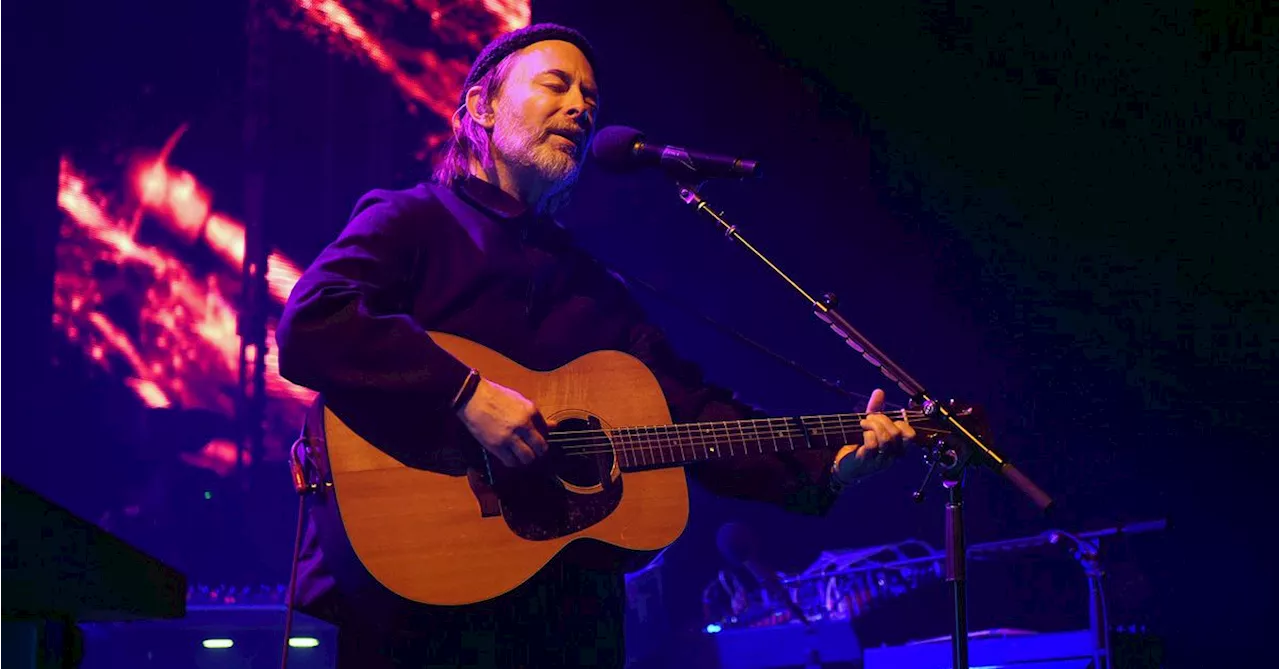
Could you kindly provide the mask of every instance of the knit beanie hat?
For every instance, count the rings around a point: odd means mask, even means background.
[[[460,104],[465,104],[466,92],[471,88],[490,70],[509,55],[532,44],[543,41],[556,40],[568,42],[579,48],[594,69],[596,65],[594,53],[590,44],[582,34],[572,28],[552,23],[539,23],[506,33],[496,38],[485,47],[474,62],[461,90]]]

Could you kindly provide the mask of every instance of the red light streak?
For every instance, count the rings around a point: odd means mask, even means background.
[[[179,458],[188,464],[205,468],[224,476],[233,472],[236,465],[238,454],[238,449],[235,443],[227,439],[215,438],[206,443],[200,450],[193,453],[182,453]],[[248,453],[244,453],[245,464],[249,464],[251,460]]]
[[[444,121],[450,119],[458,107],[458,93],[470,68],[471,62],[487,42],[504,33],[530,25],[530,0],[404,0],[376,4],[361,0],[292,0],[303,18],[291,27],[328,43],[335,51],[368,63],[382,73],[410,104],[410,109],[423,108]],[[397,17],[412,13],[424,14],[430,18],[432,34],[438,41],[451,47],[460,47],[458,56],[443,56],[434,50],[413,45],[409,40],[397,40],[390,30],[379,30],[380,38],[374,36],[364,25],[372,23],[393,27]],[[420,160],[441,143],[449,130],[447,124],[425,132],[423,146],[416,155]]]
[[[240,291],[234,253],[218,253],[230,266],[227,272],[197,275],[172,251],[136,241],[138,212],[115,214],[110,200],[92,187],[90,180],[64,157],[60,167],[58,205],[67,216],[62,227],[54,292],[53,324],[103,370],[121,376],[147,408],[207,409],[233,417],[238,383],[239,338],[236,332],[237,315],[232,296]],[[211,228],[192,224],[192,212],[207,211],[207,192],[193,176],[155,161],[137,172],[138,203],[169,229],[178,232]],[[277,358],[270,350],[265,357],[269,422],[291,427],[314,394],[279,377]],[[295,264],[277,253],[268,268],[279,273],[268,278],[274,296],[282,302],[300,273]],[[215,214],[224,242],[240,233],[239,254],[243,255],[243,226],[226,216]],[[275,457],[283,453],[279,437],[269,440]],[[271,325],[267,336],[273,342],[275,325]],[[267,433],[287,434],[287,430],[271,430]]]
[[[57,203],[66,216],[61,227],[54,287],[53,325],[94,365],[121,378],[146,408],[209,409],[229,418],[235,414],[239,367],[236,300],[240,293],[240,271],[245,254],[244,224],[214,207],[212,192],[193,174],[168,163],[174,146],[187,128],[176,131],[159,151],[133,161],[123,192],[108,194],[65,158],[61,162]],[[453,116],[459,89],[474,57],[492,37],[530,24],[529,0],[397,0],[379,4],[364,0],[293,0],[302,19],[288,26],[324,40],[335,50],[369,64],[397,88],[413,112],[423,108],[443,121]],[[268,410],[268,459],[279,459],[313,393],[279,377],[277,352],[270,345],[264,356]],[[266,276],[269,294],[282,305],[302,272],[297,263],[275,251],[269,255]],[[400,41],[387,29],[408,13],[427,14],[435,42],[450,47],[451,56],[416,45],[416,35]],[[201,452],[182,456],[189,462],[225,474],[235,463],[234,443],[214,439]],[[222,270],[196,271],[178,255],[196,245],[206,246],[223,265]],[[419,159],[441,142],[448,131],[446,122],[426,131]],[[171,240],[138,241],[145,219],[146,225],[160,224]],[[268,319],[268,342],[274,343],[275,321]]]
[[[134,171],[134,188],[142,209],[152,214],[172,232],[189,244],[201,239],[229,266],[237,269],[242,266],[245,252],[245,225],[224,214],[212,211],[211,196],[191,173],[171,167],[165,162],[163,154],[158,158],[147,161]],[[268,257],[267,280],[270,293],[279,305],[285,303],[302,270],[288,258],[274,251]]]

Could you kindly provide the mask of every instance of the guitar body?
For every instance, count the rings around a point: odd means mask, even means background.
[[[617,457],[607,447],[568,457],[552,453],[529,468],[507,469],[492,457],[490,471],[456,475],[409,466],[367,441],[327,407],[323,421],[336,502],[348,538],[362,564],[383,586],[407,599],[431,605],[462,605],[490,599],[510,591],[526,581],[571,543],[588,538],[633,551],[656,551],[670,544],[683,532],[688,517],[688,493],[684,470],[677,468],[622,473]],[[550,372],[532,371],[481,345],[453,335],[432,332],[433,341],[488,379],[519,391],[538,405],[554,432],[671,424],[666,400],[653,374],[637,359],[617,351],[593,352]],[[475,452],[482,448],[463,430],[421,437],[421,448],[461,447]]]

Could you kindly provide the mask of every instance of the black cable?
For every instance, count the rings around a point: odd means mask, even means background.
[[[297,572],[305,521],[305,495],[300,494],[299,497],[297,529],[290,571],[290,577],[285,599],[286,613],[281,663],[281,669],[287,669],[287,660],[290,646],[289,642],[291,635],[294,609],[293,605],[295,594]]]
[[[622,272],[615,267],[608,268],[628,283],[632,283],[645,289],[660,300],[677,308],[685,313],[699,318],[725,334],[789,367],[819,383],[827,389],[849,397],[866,400],[868,396],[847,390],[840,381],[832,381],[808,369],[796,362],[776,352],[764,345],[748,337],[737,330],[710,317],[691,305],[655,287],[644,281]]]
[[[315,469],[307,449],[307,417],[302,417],[302,428],[289,451],[289,474],[293,479],[293,491],[298,493],[298,527],[293,537],[293,558],[289,568],[289,586],[284,595],[284,645],[280,653],[280,669],[287,669],[289,661],[289,638],[293,633],[293,598],[298,586],[298,560],[302,553],[302,529],[306,522],[306,508],[307,494],[316,490],[315,477]]]

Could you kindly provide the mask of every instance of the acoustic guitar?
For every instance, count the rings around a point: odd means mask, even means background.
[[[666,400],[653,373],[636,358],[618,351],[592,352],[552,371],[533,371],[482,345],[446,333],[430,333],[436,343],[489,380],[514,389],[535,402],[551,427],[548,455],[528,466],[509,469],[493,458],[464,430],[422,438],[421,449],[459,447],[481,455],[479,467],[443,472],[412,466],[366,439],[326,406],[323,417],[330,473],[340,517],[356,554],[374,578],[401,597],[431,605],[464,605],[500,596],[522,584],[573,541],[592,539],[632,551],[657,551],[681,536],[689,513],[688,491],[683,466],[705,460],[821,448],[832,449],[861,441],[860,413],[698,423],[672,424]],[[924,418],[917,410],[909,419]]]

